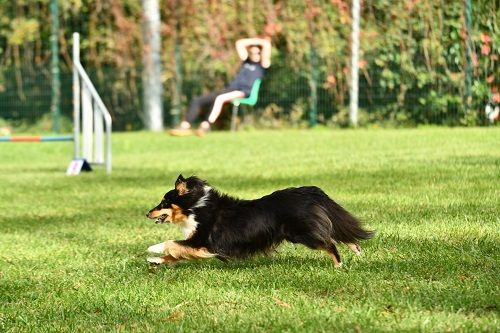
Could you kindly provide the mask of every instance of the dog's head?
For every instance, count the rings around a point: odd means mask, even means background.
[[[206,183],[200,179],[193,176],[186,179],[181,175],[179,175],[175,183],[174,188],[166,193],[159,204],[148,212],[147,217],[151,219],[156,219],[155,224],[161,224],[165,222],[176,223],[181,223],[187,220],[190,211],[206,193],[205,189]]]

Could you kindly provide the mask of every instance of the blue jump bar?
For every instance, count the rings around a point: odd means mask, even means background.
[[[67,135],[69,136],[47,136],[41,137],[41,140],[39,141],[73,141],[73,136],[71,135]]]

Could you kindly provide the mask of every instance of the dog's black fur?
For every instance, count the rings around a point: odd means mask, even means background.
[[[328,252],[336,266],[341,266],[341,259],[335,244],[339,242],[346,243],[356,254],[361,252],[357,241],[372,238],[373,232],[362,228],[359,220],[326,195],[320,188],[313,186],[283,189],[255,200],[241,200],[220,193],[203,180],[193,176],[186,179],[180,175],[175,184],[175,188],[165,194],[161,202],[146,215],[150,218],[157,218],[156,223],[170,222],[181,224],[194,215],[195,227],[185,240],[173,241],[179,246],[195,249],[203,248],[220,259],[244,258],[259,252],[271,250],[285,240],[295,243],[303,244],[312,249],[320,249]]]

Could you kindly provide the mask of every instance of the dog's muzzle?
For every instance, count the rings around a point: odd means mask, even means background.
[[[155,219],[155,224],[163,224],[168,216],[167,214],[163,214],[159,216]],[[146,213],[146,217],[150,219],[154,219],[154,217],[152,217],[152,213],[150,211],[147,215]]]

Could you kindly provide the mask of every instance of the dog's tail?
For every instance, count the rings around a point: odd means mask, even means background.
[[[341,206],[325,194],[321,203],[327,214],[332,224],[332,238],[336,241],[347,243],[355,243],[359,240],[364,240],[372,238],[376,232],[365,230],[362,226],[360,220],[351,214]]]

